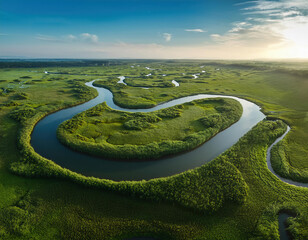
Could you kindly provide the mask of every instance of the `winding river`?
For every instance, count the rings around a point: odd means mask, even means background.
[[[266,117],[260,110],[260,107],[253,103],[241,98],[230,96],[200,94],[192,96],[184,97],[160,104],[150,109],[128,109],[122,108],[114,104],[112,92],[104,88],[99,88],[92,85],[95,80],[92,81],[85,84],[95,89],[99,92],[97,97],[83,104],[59,111],[49,115],[38,122],[33,131],[31,138],[31,143],[36,152],[63,167],[88,176],[110,179],[117,181],[126,180],[135,180],[150,179],[174,175],[200,166],[214,159],[233,145],[254,126]],[[174,156],[166,157],[162,159],[144,162],[124,162],[114,161],[109,159],[96,157],[74,151],[60,143],[57,138],[56,133],[58,126],[64,121],[70,119],[75,115],[97,105],[105,101],[109,107],[118,110],[132,112],[150,112],[199,99],[210,98],[215,98],[217,97],[231,98],[240,102],[243,108],[243,113],[239,121],[235,123],[208,141],[192,151]],[[307,186],[307,184],[303,184],[284,179],[275,174],[270,165],[270,161],[268,161],[270,170],[279,178],[287,183],[299,186]],[[270,157],[270,151],[273,145],[283,138],[283,135],[268,149],[268,160]]]

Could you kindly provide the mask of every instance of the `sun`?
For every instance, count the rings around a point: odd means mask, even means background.
[[[283,55],[279,57],[292,58],[308,58],[308,23],[306,19],[306,21],[302,20],[303,21],[289,22],[285,23],[284,29],[281,31],[281,35],[285,40],[284,48],[281,49],[281,55]]]

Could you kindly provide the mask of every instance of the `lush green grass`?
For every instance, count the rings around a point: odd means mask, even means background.
[[[12,85],[15,92],[5,93],[0,96],[0,189],[0,239],[120,239],[131,236],[157,236],[167,239],[278,239],[277,213],[282,209],[290,210],[298,215],[290,221],[290,229],[295,239],[308,239],[308,190],[285,184],[272,175],[267,168],[265,159],[266,149],[273,140],[286,129],[281,122],[275,123],[264,121],[251,131],[237,144],[213,162],[198,169],[170,178],[135,184],[130,182],[117,184],[111,183],[106,188],[115,190],[109,191],[99,188],[107,182],[80,176],[58,168],[50,162],[43,159],[38,163],[25,164],[29,160],[18,151],[16,142],[19,135],[20,124],[13,117],[13,112],[27,106],[36,110],[38,118],[48,112],[84,101],[72,88],[71,79],[83,79],[84,82],[98,77],[91,76],[59,76],[62,79],[50,79],[58,76],[41,74],[41,80],[36,73],[28,73],[28,69],[8,70],[1,69],[1,77],[7,82],[0,82],[0,88]],[[158,102],[164,101],[181,96],[202,92],[225,92],[229,94],[250,96],[255,101],[263,105],[266,110],[276,111],[270,115],[288,120],[294,130],[290,135],[305,149],[305,133],[298,130],[304,121],[299,109],[306,104],[296,103],[298,96],[288,102],[281,99],[295,89],[287,87],[271,85],[277,75],[268,70],[269,64],[262,70],[258,64],[252,64],[254,69],[243,64],[226,67],[224,62],[222,67],[230,70],[215,71],[215,66],[209,65],[207,71],[212,71],[212,77],[201,79],[176,79],[181,85],[177,88],[165,88],[144,90],[128,87],[124,90],[129,97],[133,96],[137,100],[146,97]],[[144,66],[160,69],[170,74],[193,73],[200,71],[200,66],[208,63],[198,61],[184,62],[179,61],[174,63],[143,63],[143,69],[137,70],[130,68],[131,64],[116,67],[102,68],[79,68],[65,69],[81,73],[84,69],[89,72],[96,71],[100,74],[117,76],[131,73],[137,75],[141,72],[149,73]],[[29,84],[29,88],[19,89],[19,84],[11,81],[26,75],[42,81]],[[14,169],[33,178],[18,177],[8,172],[13,163]],[[20,93],[28,93],[28,98],[17,100],[15,94]],[[291,74],[290,80],[295,87],[299,76]],[[195,211],[184,206],[196,209],[195,199],[199,201],[201,211]],[[162,200],[152,199],[159,188]],[[271,68],[286,67],[278,64],[271,64]],[[4,106],[12,101],[17,102],[18,106],[10,105]],[[33,127],[34,120],[28,125],[24,129]],[[126,194],[136,196],[126,196],[122,194],[125,185]],[[30,119],[24,118],[21,124],[25,124]],[[297,139],[299,132],[303,134],[303,138]],[[223,201],[216,201],[218,197],[222,197]],[[61,178],[71,179],[79,184]],[[149,196],[143,194],[146,188]],[[40,175],[50,177],[41,179]],[[81,185],[92,185],[87,188]],[[57,178],[51,176],[58,173]],[[143,200],[139,198],[145,198],[153,200]],[[57,169],[49,171],[50,167]],[[232,198],[241,196],[238,200]],[[265,78],[268,73],[270,78]],[[213,175],[208,174],[213,170]],[[181,185],[174,187],[176,183]]]
[[[143,159],[148,160],[158,158],[163,156],[193,149],[206,141],[222,130],[239,120],[242,110],[241,104],[232,99],[219,99],[199,100],[165,109],[160,110],[150,113],[133,113],[117,111],[110,108],[104,103],[86,111],[63,123],[58,130],[58,137],[62,142],[76,150],[88,153],[89,154],[120,159]]]

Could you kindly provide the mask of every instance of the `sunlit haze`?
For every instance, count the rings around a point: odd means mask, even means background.
[[[180,59],[184,58],[197,59],[261,59],[308,58],[308,0],[275,0],[240,1],[220,0],[214,1],[198,0],[76,0],[27,0],[0,1],[0,58],[161,58]]]

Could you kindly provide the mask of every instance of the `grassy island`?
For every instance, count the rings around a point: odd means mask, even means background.
[[[190,150],[205,142],[219,132],[239,120],[242,113],[242,107],[240,103],[232,99],[215,98],[217,99],[211,99],[197,100],[187,103],[149,113],[133,113],[117,111],[110,108],[104,103],[86,111],[63,123],[58,130],[58,137],[60,141],[76,150],[99,156],[118,159],[129,160],[138,160],[142,159],[146,160],[155,159],[164,156]]]

